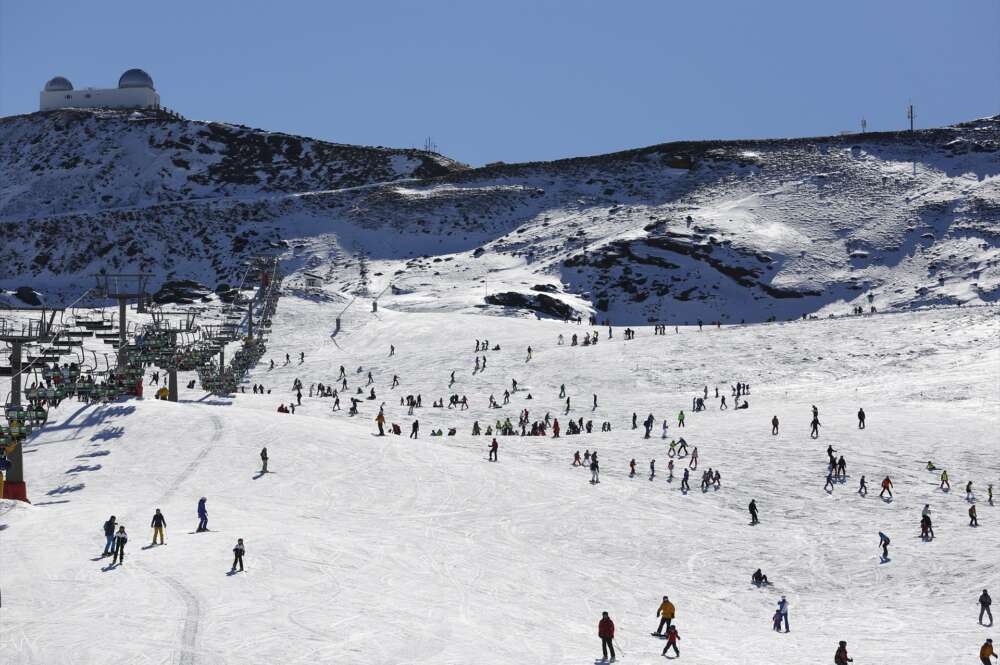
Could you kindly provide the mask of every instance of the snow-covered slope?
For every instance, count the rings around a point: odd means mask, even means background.
[[[8,121],[0,172],[9,174],[0,228],[11,241],[0,247],[0,289],[33,286],[55,300],[77,294],[80,275],[107,269],[155,271],[155,282],[193,278],[211,287],[229,280],[248,255],[278,252],[291,273],[306,270],[323,275],[331,292],[357,291],[360,255],[366,256],[370,291],[387,290],[383,303],[412,311],[452,311],[473,308],[509,309],[510,303],[560,316],[567,308],[620,322],[750,321],[847,311],[854,305],[900,308],[931,304],[995,302],[1000,295],[1000,116],[933,130],[802,139],[671,143],[604,156],[463,170],[435,154],[361,150],[376,163],[353,169],[332,156],[325,160],[341,168],[288,168],[290,151],[306,161],[321,145],[217,125],[185,124],[211,153],[203,156],[171,133],[177,121],[135,120],[123,115],[90,114],[72,123],[75,138],[56,160],[43,159],[45,148],[23,149],[57,134],[50,126],[68,124],[63,116],[31,115]],[[121,166],[95,168],[79,185],[66,176],[102,150],[129,154]],[[54,184],[32,170],[66,162]],[[335,145],[331,154],[358,150]],[[96,175],[111,167],[113,178]]]
[[[641,327],[635,340],[624,341],[621,327],[594,347],[558,346],[557,335],[583,334],[587,326],[512,318],[352,308],[341,334],[328,336],[338,305],[286,296],[279,304],[268,351],[278,367],[259,366],[248,379],[274,392],[222,399],[183,389],[180,404],[146,400],[87,407],[67,401],[25,449],[30,505],[0,502],[3,662],[12,664],[99,663],[269,664],[274,663],[593,663],[600,653],[595,626],[602,610],[614,617],[622,662],[661,663],[662,642],[650,636],[662,594],[676,603],[682,661],[692,665],[828,663],[842,638],[858,664],[969,663],[993,630],[975,625],[980,589],[1000,590],[1000,510],[984,501],[987,482],[999,488],[1000,360],[995,306],[746,326],[670,328],[665,337]],[[487,437],[469,435],[473,420],[515,419],[522,408],[535,420],[550,412],[565,426],[562,438],[500,437],[499,464],[486,462]],[[378,401],[363,401],[359,418],[331,411],[331,400],[308,397],[310,383],[334,383],[339,365],[348,367],[351,394],[373,372]],[[667,479],[666,442],[657,436],[664,419],[700,453],[689,494]],[[101,523],[114,513],[131,534],[125,565],[114,569],[101,557]],[[376,407],[384,399],[388,418],[408,431],[414,416],[421,422],[419,439],[373,436]],[[750,409],[720,411],[713,393],[739,381],[751,383]],[[827,444],[846,457],[849,477],[828,495],[823,489]],[[574,450],[599,450],[602,483],[591,486],[588,471],[570,466]],[[565,436],[566,417],[611,421],[613,432]],[[707,384],[710,406],[677,430],[674,419]],[[781,594],[790,600],[790,634],[772,633],[769,619]],[[149,520],[157,507],[167,516],[166,546],[149,548]],[[278,402],[290,403],[295,377],[308,386],[296,415],[275,414]],[[657,437],[647,440],[630,427],[631,414],[655,414]],[[930,502],[937,537],[929,543],[917,538],[920,510]],[[981,527],[967,527],[964,483],[973,480]],[[247,573],[227,576],[237,537],[246,542]],[[432,408],[432,400],[455,393],[469,396],[469,411]],[[699,491],[697,477],[708,466],[721,470],[721,490]],[[198,497],[207,496],[211,533],[195,534]],[[502,409],[487,409],[488,395],[500,397],[513,378],[521,388]],[[927,459],[950,471],[953,492],[941,493]],[[818,405],[822,427],[818,441],[807,436],[811,404]],[[419,392],[424,406],[409,417],[398,398]],[[878,483],[888,474],[896,485],[891,503],[878,498]],[[879,563],[877,532],[891,536],[890,561]],[[757,590],[748,579],[760,566],[774,585]],[[749,527],[746,506],[753,497],[760,508],[761,525]],[[267,445],[273,474],[259,475],[258,452]],[[486,338],[502,350],[475,354],[473,340]],[[854,493],[862,473],[873,490],[866,499]],[[854,414],[862,406],[869,416],[866,430],[857,430]],[[429,437],[431,429],[457,427],[456,437]],[[558,393],[562,382],[573,402],[568,417]],[[473,357],[485,355],[488,369],[473,374]],[[641,476],[628,478],[629,459],[636,458]],[[771,436],[770,418],[781,418],[781,435]],[[656,478],[641,472],[656,458]]]

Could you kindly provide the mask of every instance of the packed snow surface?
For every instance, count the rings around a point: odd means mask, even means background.
[[[716,328],[669,327],[664,337],[642,326],[631,341],[602,327],[597,347],[569,346],[569,337],[593,329],[575,324],[477,315],[352,309],[340,334],[330,337],[340,306],[286,295],[280,302],[269,347],[275,370],[262,363],[247,380],[247,393],[225,399],[182,388],[181,403],[134,400],[99,406],[66,401],[25,447],[25,469],[31,503],[0,502],[3,663],[518,663],[592,663],[601,656],[596,624],[604,610],[616,621],[619,658],[627,663],[659,663],[663,642],[651,636],[662,595],[675,602],[684,664],[827,663],[842,638],[857,663],[970,663],[995,629],[977,625],[977,597],[984,587],[1000,595],[1000,510],[986,503],[987,483],[1000,487],[1000,341],[996,306]],[[550,412],[564,426],[561,438],[499,437],[499,463],[487,462],[488,436],[470,436],[473,419],[484,426],[526,408],[534,421]],[[667,442],[680,435],[700,452],[688,495],[667,479]],[[114,513],[131,535],[124,566],[102,559],[102,523]],[[308,397],[310,383],[334,383],[341,364],[350,375],[343,411],[331,412],[332,399]],[[848,478],[829,494],[823,490],[828,444],[847,459]],[[379,400],[362,402],[359,417],[347,416],[348,398],[370,371]],[[750,383],[749,410],[720,410],[715,387],[732,402],[730,384]],[[590,484],[590,471],[570,466],[574,451],[599,450],[602,482]],[[790,634],[772,632],[770,618],[782,594],[790,603]],[[403,436],[376,437],[373,418],[384,399],[388,422],[401,424]],[[149,522],[156,507],[166,515],[166,545],[151,547]],[[278,403],[290,404],[295,377],[307,386],[295,415],[276,414]],[[965,483],[972,479],[981,527],[968,527]],[[228,574],[237,537],[246,543],[246,573]],[[651,440],[630,427],[632,413],[657,417]],[[918,538],[920,510],[931,505],[936,539]],[[721,470],[721,490],[700,491],[700,473],[707,467]],[[468,412],[430,406],[453,393],[469,396]],[[569,417],[594,421],[594,434],[564,435]],[[194,533],[200,496],[207,497],[210,533]],[[941,492],[927,460],[950,472],[952,491]],[[490,393],[500,400],[514,378],[520,388],[500,410],[487,408]],[[399,397],[420,393],[423,406],[408,417]],[[760,590],[750,584],[750,574],[760,566],[774,584]],[[879,562],[878,531],[891,536],[890,561]],[[820,438],[809,439],[810,407],[819,407]],[[894,483],[894,500],[879,499],[879,483],[888,474]],[[707,411],[690,413],[691,401],[709,386]],[[259,474],[259,451],[269,450],[271,474]],[[759,505],[761,524],[749,527],[749,499]],[[871,488],[866,499],[855,493],[862,473]],[[502,349],[474,354],[477,338]],[[474,356],[487,356],[487,369],[473,374]],[[859,406],[867,411],[867,429],[855,426]],[[431,437],[431,429],[451,427],[456,436]],[[413,418],[420,420],[419,439],[407,438]],[[628,478],[629,459],[636,458],[640,476]],[[780,435],[771,436],[771,416],[781,419]],[[687,426],[679,431],[675,415],[684,409]],[[567,417],[560,383],[572,399]],[[273,392],[249,395],[255,382]]]

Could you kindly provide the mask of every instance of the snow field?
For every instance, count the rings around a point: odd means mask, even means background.
[[[594,347],[568,347],[569,336],[593,328],[548,321],[386,311],[353,315],[337,338],[329,338],[338,306],[287,297],[280,301],[269,348],[277,368],[262,363],[247,380],[273,389],[271,394],[217,398],[184,389],[178,405],[145,399],[93,408],[66,402],[25,451],[31,505],[0,503],[3,603],[0,639],[14,663],[82,662],[232,663],[590,663],[601,654],[595,626],[603,609],[616,621],[619,656],[628,662],[659,663],[663,643],[649,636],[662,594],[676,603],[683,663],[830,663],[837,640],[846,639],[857,663],[970,662],[991,630],[975,625],[981,588],[1000,589],[1000,511],[984,502],[987,482],[1000,490],[1000,349],[995,308],[954,309],[872,317],[709,329],[685,328],[657,337],[646,327],[627,343],[620,327]],[[490,437],[469,435],[474,418],[485,424],[528,407],[533,421],[549,410],[566,427],[560,383],[572,398],[571,418],[594,419],[595,434],[553,438],[499,437],[499,464],[485,461]],[[629,429],[632,411],[655,418],[699,449],[700,462],[687,496],[666,479],[666,442]],[[371,369],[379,401],[363,401],[359,417],[330,412],[332,400],[307,397],[310,382],[333,383],[341,363],[347,367],[351,393]],[[101,523],[116,514],[130,533],[125,566],[105,571]],[[713,392],[739,380],[752,384],[748,411],[719,411]],[[822,490],[829,443],[848,459],[848,480],[829,495]],[[574,450],[599,450],[602,483],[591,486],[589,471],[570,467]],[[421,393],[420,439],[406,439],[411,420],[398,396]],[[791,634],[772,633],[769,618],[782,593],[789,598]],[[275,414],[297,376],[308,387],[296,415]],[[148,521],[158,506],[167,518],[167,545],[150,549]],[[399,423],[405,436],[376,438],[373,418],[384,399],[388,421]],[[469,396],[469,412],[430,408],[431,401],[455,392]],[[920,508],[930,502],[937,539],[926,544],[918,538]],[[487,369],[473,376],[474,340],[486,338],[502,350],[486,352]],[[969,528],[963,484],[974,480],[981,527]],[[698,474],[709,465],[722,471],[722,490],[701,493]],[[227,575],[237,537],[245,539],[247,574]],[[208,496],[210,533],[193,534],[199,496]],[[952,493],[937,492],[937,475],[924,470],[927,458],[950,472]],[[499,399],[514,377],[521,389],[503,409],[487,409],[489,393]],[[821,437],[808,439],[809,405],[820,407]],[[690,414],[691,399],[709,385],[708,412]],[[879,530],[892,537],[889,563],[878,563]],[[893,503],[876,497],[885,473],[895,484]],[[748,583],[758,566],[774,584],[760,591]],[[273,473],[260,477],[258,452],[267,445]],[[762,524],[750,528],[745,504],[757,500]],[[854,494],[861,473],[870,483],[868,499]],[[858,406],[868,413],[868,429],[855,428]],[[458,427],[455,437],[429,437],[438,428]],[[770,436],[770,418],[781,418],[781,435]],[[635,457],[640,476],[628,479],[628,460]],[[648,459],[657,459],[657,478],[648,480]],[[675,415],[683,408],[688,424],[678,432]],[[597,433],[603,419],[613,422],[612,433]],[[389,390],[393,372],[403,385]]]

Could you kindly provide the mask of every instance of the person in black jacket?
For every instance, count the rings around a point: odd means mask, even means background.
[[[164,528],[166,524],[165,518],[162,514],[159,508],[157,508],[151,522],[151,526],[153,529],[153,534],[152,545],[155,545],[157,540],[157,536],[159,536],[160,544],[164,544]]]
[[[988,616],[990,621],[988,625],[993,626],[993,618],[990,607],[992,601],[986,589],[984,589],[979,599],[980,608],[979,623],[982,624],[984,614]]]
[[[115,547],[112,565],[124,562],[124,549],[128,539],[124,526],[120,526],[114,537],[114,547]]]
[[[757,508],[755,501],[752,499],[749,504],[748,509],[750,513],[751,517],[751,525],[755,525],[759,523]]]
[[[113,514],[103,525],[106,538],[106,544],[102,556],[112,555],[114,551],[114,542],[116,522],[116,518]]]
[[[244,571],[243,558],[245,551],[244,543],[242,538],[239,538],[237,543],[233,549],[234,559],[231,572],[235,572],[238,563],[240,572]]]
[[[262,462],[262,469],[261,473],[264,474],[268,473],[268,455],[267,448],[263,447],[261,451],[260,455]]]

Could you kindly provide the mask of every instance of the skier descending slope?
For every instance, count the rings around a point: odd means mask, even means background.
[[[238,538],[238,543],[233,547],[234,559],[230,573],[235,573],[237,565],[239,565],[239,569],[242,573],[244,570],[243,557],[245,553],[245,546],[242,538]]]
[[[664,628],[669,631],[672,622],[675,616],[675,607],[669,600],[668,596],[664,595],[661,603],[657,610],[657,615],[660,619],[659,625],[654,633],[651,634],[654,636],[661,636]]]
[[[882,549],[882,563],[889,562],[888,547],[890,543],[890,539],[887,535],[882,532],[879,532],[879,545]]]
[[[983,619],[984,613],[989,619],[989,626],[993,626],[993,618],[990,607],[992,602],[991,598],[986,589],[983,589],[982,593],[978,600],[980,606],[979,623],[983,625]]]
[[[112,565],[119,563],[123,564],[124,562],[125,546],[128,540],[128,539],[124,526],[119,526],[118,532],[115,534],[114,541],[115,547]]]
[[[156,544],[158,535],[161,546],[164,544],[164,529],[166,525],[165,517],[162,515],[161,510],[157,507],[151,521],[151,528],[153,528],[152,546]]]
[[[592,474],[591,484],[596,484],[600,483],[599,476],[599,463],[596,454],[594,454],[591,459],[590,469]]]
[[[679,656],[679,650],[677,646],[677,642],[680,638],[676,625],[669,627],[666,634],[667,642],[661,654],[662,656],[666,656],[669,649],[673,648],[677,658]]]
[[[783,594],[780,601],[778,601],[777,608],[784,626],[786,633],[790,632],[788,618],[789,603]]]

